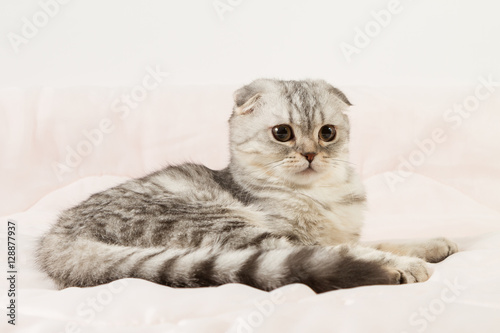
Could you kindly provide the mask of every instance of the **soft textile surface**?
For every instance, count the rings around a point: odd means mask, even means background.
[[[1,164],[0,213],[3,222],[1,231],[1,266],[5,268],[7,220],[17,221],[18,300],[16,327],[7,324],[3,313],[2,331],[33,332],[332,332],[500,332],[500,197],[497,190],[500,186],[500,135],[497,130],[500,120],[500,87],[486,89],[478,79],[478,86],[446,88],[427,87],[389,88],[342,87],[354,105],[350,112],[352,125],[351,160],[362,174],[368,191],[369,203],[363,240],[425,238],[445,235],[459,244],[460,252],[438,264],[430,265],[434,273],[426,283],[400,286],[375,286],[336,291],[318,295],[304,285],[290,285],[269,293],[234,283],[216,288],[174,289],[135,279],[127,279],[94,288],[57,290],[51,281],[36,268],[33,255],[37,239],[55,221],[59,211],[83,200],[90,194],[169,164],[190,161],[202,163],[213,168],[223,168],[228,161],[226,121],[231,111],[233,87],[177,87],[165,85],[152,92],[127,113],[119,98],[134,88],[11,89],[0,91],[0,158]],[[2,278],[2,304],[7,304],[7,280]]]

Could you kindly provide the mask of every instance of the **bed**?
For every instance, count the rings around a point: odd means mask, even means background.
[[[174,289],[138,279],[126,279],[95,287],[58,290],[49,278],[37,268],[33,255],[37,240],[55,221],[59,212],[96,192],[170,164],[189,162],[202,163],[213,169],[223,168],[228,163],[227,122],[232,106],[232,91],[238,86],[176,86],[166,83],[140,97],[134,87],[93,87],[0,89],[0,158],[2,170],[0,175],[1,259],[7,275],[8,224],[15,225],[16,251],[15,273],[16,309],[15,326],[6,323],[9,318],[2,314],[2,332],[323,332],[500,332],[500,133],[500,88],[486,85],[487,76],[472,86],[442,87],[341,87],[354,105],[349,112],[352,127],[351,160],[363,177],[370,201],[362,241],[416,239],[445,236],[458,243],[460,252],[437,264],[429,264],[433,274],[425,283],[396,286],[373,286],[333,291],[317,295],[305,285],[294,284],[267,293],[238,283],[199,289]],[[8,313],[10,280],[2,278],[2,311]],[[133,104],[125,101],[122,96],[132,96]]]

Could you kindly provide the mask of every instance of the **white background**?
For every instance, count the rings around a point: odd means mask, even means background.
[[[337,85],[450,85],[475,84],[479,75],[491,74],[500,78],[500,3],[492,0],[419,0],[400,0],[400,12],[392,16],[390,23],[348,62],[340,50],[341,42],[353,44],[356,28],[363,29],[373,19],[371,12],[386,9],[390,0],[364,1],[232,0],[233,10],[225,12],[222,20],[215,9],[213,0],[182,1],[148,0],[143,1],[121,0],[71,0],[60,6],[58,13],[15,53],[8,33],[22,35],[23,17],[33,22],[33,16],[42,9],[38,1],[0,0],[0,87],[108,85],[135,85],[147,66],[157,64],[171,73],[168,84],[241,84],[261,76],[291,79],[308,78],[324,78]]]

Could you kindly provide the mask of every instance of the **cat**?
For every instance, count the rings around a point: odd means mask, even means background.
[[[268,79],[258,79],[234,92],[234,108],[229,120],[230,136],[230,163],[226,169],[215,171],[201,165],[189,164],[170,166],[139,179],[134,179],[91,196],[81,203],[61,213],[56,224],[41,238],[37,251],[37,260],[40,266],[61,288],[94,286],[125,278],[138,278],[173,287],[197,287],[216,286],[228,283],[240,283],[264,290],[271,290],[291,283],[303,283],[318,293],[338,289],[377,284],[400,284],[426,281],[430,274],[426,262],[438,262],[458,251],[456,244],[444,238],[412,243],[363,245],[358,242],[361,230],[366,203],[365,191],[356,172],[348,161],[349,123],[347,112],[351,104],[343,92],[322,80],[287,81]]]

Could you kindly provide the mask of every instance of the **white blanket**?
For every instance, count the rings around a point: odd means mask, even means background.
[[[155,91],[124,117],[113,106],[117,98],[131,89],[96,88],[0,90],[0,129],[4,138],[0,143],[0,162],[3,170],[0,175],[1,255],[2,268],[7,266],[7,220],[15,221],[17,246],[16,326],[7,324],[8,280],[1,278],[2,332],[249,332],[500,332],[500,197],[497,190],[500,185],[500,134],[497,129],[500,119],[500,95],[496,90],[472,108],[477,87],[439,88],[386,88],[348,87],[343,89],[355,105],[350,112],[352,127],[351,159],[363,176],[368,192],[370,209],[367,214],[364,241],[445,236],[457,242],[461,251],[441,263],[430,265],[434,273],[426,283],[398,286],[374,286],[334,291],[317,295],[305,285],[290,285],[269,293],[234,283],[215,288],[175,289],[136,279],[127,279],[96,287],[57,290],[49,278],[37,269],[33,256],[37,238],[55,222],[58,212],[84,199],[90,194],[172,163],[192,161],[221,169],[228,161],[226,121],[231,111],[231,93],[234,87],[170,87]],[[467,112],[453,112],[455,104],[462,105]]]

